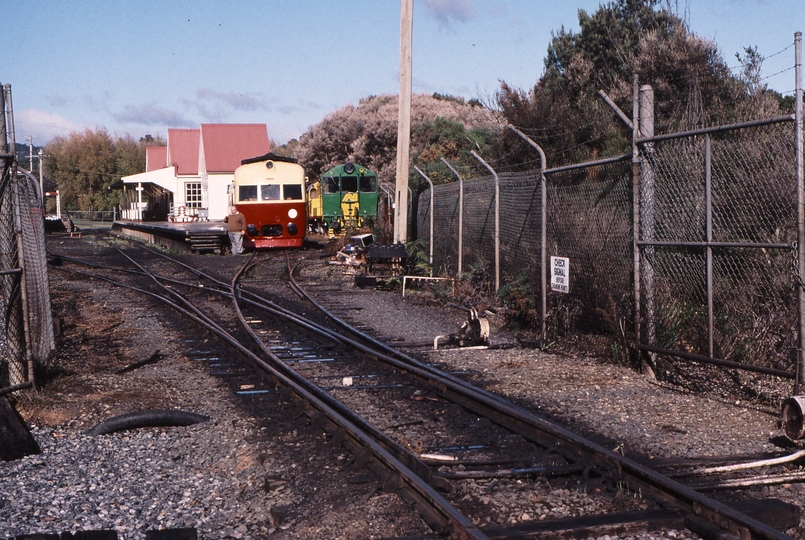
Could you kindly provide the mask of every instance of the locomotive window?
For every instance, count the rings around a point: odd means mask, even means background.
[[[257,201],[257,185],[252,186],[240,185],[238,192],[238,199],[240,202],[247,201]]]
[[[338,193],[339,190],[338,181],[335,177],[324,177],[325,189],[325,193]]]
[[[261,188],[261,200],[265,201],[270,200],[280,200],[280,185],[262,185]]]
[[[376,178],[373,176],[360,176],[360,191],[364,193],[372,193],[376,191],[376,181],[375,183]]]
[[[284,185],[283,188],[284,200],[303,200],[302,191],[302,186],[298,184],[293,185]]]
[[[358,176],[341,176],[341,192],[358,192]]]

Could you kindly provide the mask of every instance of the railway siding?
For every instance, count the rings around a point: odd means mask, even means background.
[[[77,505],[59,499],[56,512],[40,522],[43,531],[76,530],[76,523],[116,527],[136,536],[149,527],[203,524],[202,531],[225,531],[233,537],[353,538],[394,534],[416,536],[427,531],[398,498],[379,491],[377,482],[349,483],[347,456],[330,445],[319,445],[320,439],[295,412],[295,406],[277,392],[261,406],[265,421],[231,395],[233,378],[210,377],[212,362],[227,362],[226,352],[208,334],[193,329],[147,300],[135,300],[106,285],[61,278],[53,286],[71,289],[58,305],[70,321],[87,320],[64,329],[75,350],[70,367],[83,373],[67,375],[45,402],[26,404],[27,411],[39,411],[35,433],[53,439],[49,449],[66,448],[63,462],[48,462],[57,452],[46,452],[35,467],[14,469],[22,480],[12,488],[20,491],[20,500],[36,501],[43,491],[56,491],[62,486],[82,486],[71,494]],[[657,445],[653,458],[747,453],[770,449],[779,432],[773,425],[759,434],[754,428],[765,421],[763,412],[653,386],[630,371],[586,358],[563,357],[522,350],[417,350],[425,358],[455,371],[465,371],[468,379],[482,380],[486,388],[559,419],[627,455],[651,461],[651,444]],[[110,436],[117,453],[135,440],[145,447],[166,436],[183,451],[165,451],[169,459],[150,458],[162,467],[207,464],[206,472],[196,477],[198,492],[182,486],[180,480],[192,475],[184,470],[174,477],[159,469],[153,481],[168,498],[194,509],[180,518],[177,507],[160,505],[151,487],[130,487],[129,482],[143,479],[150,455],[138,452],[129,467],[119,466],[87,494],[87,482],[103,473],[81,462],[88,456],[99,457],[84,447],[59,444],[61,439],[80,440],[82,430],[133,405],[175,406],[212,417],[212,422],[187,428],[150,430]],[[494,479],[462,481],[461,498],[481,524],[525,527],[540,520],[568,517],[585,495],[581,486],[560,488],[539,478],[522,481],[522,496],[495,502]],[[409,344],[432,337],[433,332],[455,331],[464,314],[423,307],[389,293],[365,290],[354,295],[348,279],[339,298],[354,319],[383,336],[404,337]],[[803,496],[797,484],[759,488],[759,494],[798,503]],[[102,516],[94,505],[100,488],[127,500]],[[219,257],[187,258],[196,266],[211,264],[220,275],[234,272],[233,260]],[[166,357],[124,375],[113,372],[150,356],[158,347]],[[148,507],[138,504],[131,495],[120,496],[120,489],[147,495]],[[0,519],[11,508],[36,511],[17,503],[0,505]],[[62,468],[62,476],[46,477],[38,469]],[[71,404],[60,416],[47,414],[65,401]],[[224,489],[215,485],[213,471],[228,482]],[[638,538],[670,538],[663,533],[645,534]],[[279,268],[267,266],[266,275],[281,275]],[[318,279],[333,281],[324,268]],[[506,511],[489,513],[491,503]],[[684,532],[675,532],[673,538],[692,537]],[[65,527],[62,514],[74,520]],[[80,465],[70,468],[68,459]],[[721,431],[709,434],[711,426]]]

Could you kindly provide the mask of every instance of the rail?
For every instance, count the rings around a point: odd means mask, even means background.
[[[764,524],[661,474],[547,420],[538,417],[529,411],[514,405],[501,397],[472,386],[457,378],[430,367],[353,328],[304,291],[295,281],[293,271],[289,271],[291,286],[298,295],[310,302],[338,325],[363,341],[368,342],[383,354],[375,353],[377,358],[412,374],[434,392],[547,448],[554,448],[556,452],[573,461],[583,460],[607,469],[609,473],[627,481],[632,489],[642,489],[646,493],[651,493],[656,499],[670,503],[686,512],[705,517],[710,521],[728,525],[729,529],[744,538],[786,539],[790,537]]]
[[[642,489],[659,500],[668,502],[685,511],[718,523],[729,523],[729,529],[743,538],[785,539],[789,537],[735,510],[709,498],[657,472],[647,468],[512,404],[500,397],[471,386],[456,378],[424,365],[386,345],[360,333],[306,295],[293,277],[295,269],[288,267],[292,289],[315,304],[330,319],[349,331],[349,338],[293,315],[308,328],[323,332],[329,339],[358,347],[384,362],[416,377],[418,381],[436,393],[527,438],[576,462],[582,461],[627,482],[632,489]],[[406,491],[439,510],[439,521],[445,522],[456,538],[485,538],[484,533],[476,528],[439,495],[429,483],[395,455],[394,447],[361,426],[361,421],[320,389],[307,383],[263,346],[258,356],[180,294],[164,284],[169,281],[157,276],[130,259],[138,268],[137,273],[148,277],[165,292],[161,295],[102,276],[96,276],[111,283],[142,292],[159,300],[200,324],[237,350],[255,366],[309,404],[316,412],[310,412],[311,422],[323,416],[336,427],[334,433],[348,432],[353,445],[369,449],[379,462],[395,473],[386,480],[393,489],[397,477],[409,486]],[[230,284],[212,278],[222,289],[193,285],[211,292],[218,292],[229,296],[240,313],[239,301],[281,314],[286,311],[244,290],[237,285],[239,277],[254,261],[251,257]],[[248,328],[240,312],[241,324]]]

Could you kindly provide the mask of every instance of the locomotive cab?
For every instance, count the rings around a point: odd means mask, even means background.
[[[329,229],[338,234],[349,228],[356,228],[372,224],[377,215],[378,193],[379,184],[376,174],[364,166],[348,163],[329,170],[323,174],[319,182],[314,183],[309,189],[309,226],[311,231],[325,232]]]

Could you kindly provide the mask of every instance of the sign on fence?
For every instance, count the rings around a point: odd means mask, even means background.
[[[551,290],[556,292],[565,293],[569,293],[569,258],[550,256],[551,276]]]

